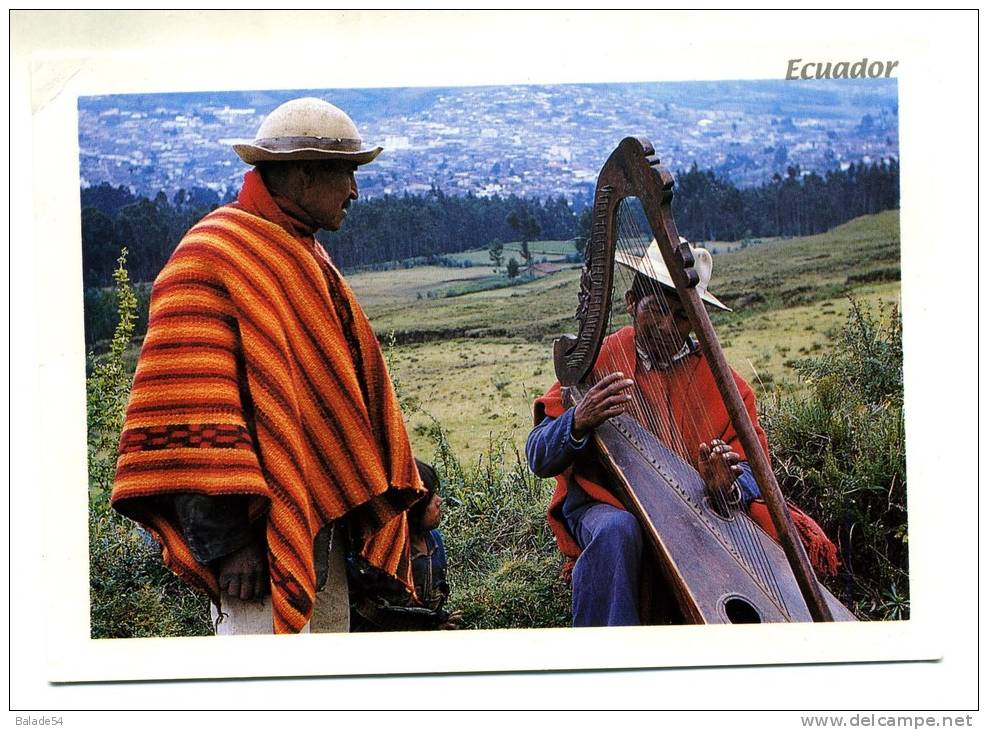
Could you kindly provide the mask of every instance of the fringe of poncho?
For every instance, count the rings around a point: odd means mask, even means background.
[[[265,519],[275,633],[297,633],[311,617],[315,596],[314,537],[323,526],[346,515],[360,555],[413,592],[405,509],[424,493],[412,455],[400,408],[376,337],[350,289],[314,238],[295,237],[271,221],[230,206],[214,211],[189,231],[154,284],[148,327],[126,415],[112,500],[114,508],[145,526],[162,544],[165,564],[192,586],[205,591],[218,606],[221,598],[215,574],[195,560],[175,520],[169,496],[180,492],[213,495],[249,495],[251,520]]]

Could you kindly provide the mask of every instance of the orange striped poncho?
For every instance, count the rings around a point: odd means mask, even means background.
[[[251,520],[265,519],[275,633],[298,633],[311,617],[315,597],[314,538],[323,525],[346,515],[362,556],[413,591],[405,509],[424,494],[398,404],[378,342],[353,293],[318,243],[239,206],[214,210],[187,233],[154,284],[148,326],[125,419],[111,504],[119,511],[143,525],[162,543],[164,563],[185,581],[221,603],[216,576],[194,558],[176,522],[168,496],[183,492],[210,495],[249,495]]]

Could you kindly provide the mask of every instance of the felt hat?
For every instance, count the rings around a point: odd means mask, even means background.
[[[675,290],[675,285],[662,257],[657,242],[653,239],[647,249],[645,255],[639,257],[620,251],[615,254],[615,260],[620,264],[634,271],[650,278],[671,289]],[[701,299],[715,307],[727,311],[733,311],[707,290],[712,272],[712,256],[708,250],[689,244],[695,261],[694,268],[699,278],[699,282],[695,288]],[[686,239],[681,237],[679,243],[687,243]]]
[[[357,128],[349,116],[339,108],[321,99],[306,97],[288,101],[276,108],[264,119],[252,143],[233,144],[233,149],[244,162],[252,165],[262,161],[323,160],[337,159],[350,161],[358,165],[369,163],[383,150],[380,146],[369,148],[364,147]]]

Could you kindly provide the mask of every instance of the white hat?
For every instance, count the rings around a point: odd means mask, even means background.
[[[649,245],[644,256],[638,257],[620,251],[615,254],[615,260],[620,264],[634,271],[650,278],[669,288],[675,289],[675,285],[663,259],[656,240],[654,238]],[[712,274],[712,255],[705,249],[689,244],[695,261],[694,268],[699,278],[699,283],[694,287],[702,300],[716,307],[726,311],[733,311],[706,290]],[[685,238],[680,237],[680,243],[687,243]]]
[[[348,160],[358,165],[369,163],[382,151],[383,147],[364,148],[356,126],[347,114],[335,106],[321,99],[306,97],[288,101],[276,108],[264,119],[253,142],[248,144],[234,144],[233,149],[244,162],[252,164],[263,161],[317,160],[339,159]]]

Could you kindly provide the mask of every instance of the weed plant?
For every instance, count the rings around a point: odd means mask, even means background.
[[[546,520],[546,510],[555,482],[538,478],[531,473],[518,449],[505,437],[491,436],[486,451],[478,456],[475,463],[464,466],[451,449],[445,432],[440,424],[434,421],[430,434],[436,445],[434,465],[440,478],[445,503],[441,528],[449,557],[450,609],[463,612],[464,627],[474,629],[566,627],[570,625],[571,592],[561,576],[562,559]]]
[[[788,498],[814,516],[829,535],[837,539],[843,565],[840,574],[827,586],[862,617],[879,620],[908,619],[909,613],[908,548],[904,422],[903,408],[901,319],[897,307],[879,307],[877,314],[852,299],[846,325],[835,336],[835,347],[827,357],[798,360],[793,365],[810,386],[809,393],[798,398],[780,393],[760,417],[770,442],[777,478]]]
[[[89,500],[89,549],[91,638],[114,638],[205,635],[211,633],[208,618],[208,600],[190,589],[163,566],[158,545],[131,522],[110,508],[109,497],[114,477],[118,443],[131,379],[123,358],[133,334],[138,305],[125,265],[127,252],[124,248],[114,273],[118,319],[107,355],[99,358],[91,356],[87,382]]]

